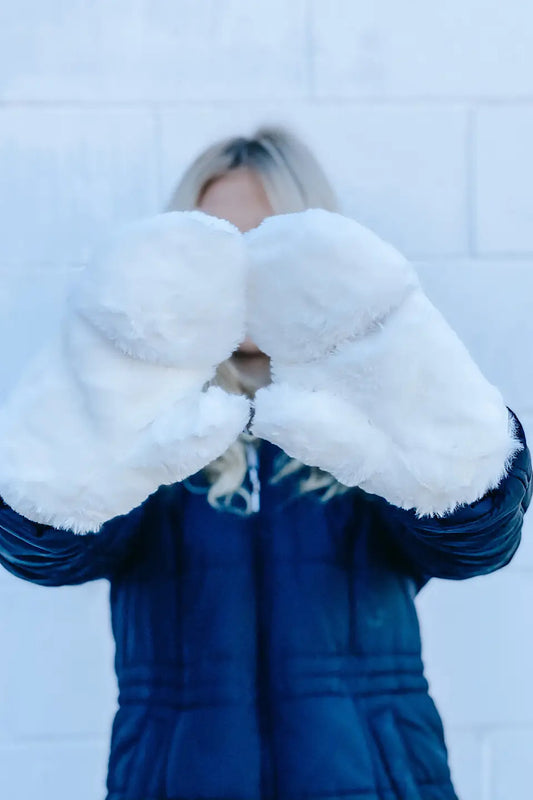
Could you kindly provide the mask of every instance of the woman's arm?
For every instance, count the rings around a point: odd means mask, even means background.
[[[0,498],[0,564],[13,575],[24,580],[44,586],[74,585],[97,579],[111,579],[135,557],[145,525],[146,512],[154,494],[141,505],[124,515],[105,522],[98,532],[78,535],[73,532],[34,522],[17,513]]]
[[[395,506],[375,495],[366,495],[366,500],[370,498],[377,514],[377,523],[407,560],[408,569],[417,575],[419,589],[431,578],[464,579],[492,572],[508,564],[520,544],[523,518],[530,503],[533,489],[531,457],[522,425],[510,408],[509,413],[514,420],[516,433],[524,447],[516,454],[506,474],[498,485],[475,502],[458,506],[453,512],[441,517],[433,516],[417,517],[413,510],[406,510]]]

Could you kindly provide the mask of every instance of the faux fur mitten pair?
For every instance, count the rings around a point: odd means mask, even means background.
[[[305,463],[323,468],[349,486],[360,486],[403,508],[415,508],[418,514],[444,514],[460,503],[472,502],[499,483],[520,445],[501,395],[483,376],[458,338],[426,297],[411,266],[395,249],[351,219],[321,209],[269,217],[259,227],[242,235],[232,224],[197,211],[165,213],[122,228],[101,247],[72,290],[59,337],[49,343],[27,370],[0,412],[0,494],[13,509],[35,521],[80,533],[97,530],[104,522],[137,506],[161,484],[183,480],[220,455],[246,426],[250,412],[249,400],[207,385],[219,363],[229,357],[247,333],[271,359],[273,383],[256,394],[252,431]]]

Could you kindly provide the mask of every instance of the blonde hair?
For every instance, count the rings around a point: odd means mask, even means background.
[[[172,193],[165,211],[192,210],[197,207],[203,193],[210,183],[239,167],[251,168],[260,178],[274,214],[291,213],[319,207],[332,211],[338,211],[338,200],[324,172],[308,147],[295,135],[282,126],[260,126],[250,137],[236,136],[219,140],[200,153],[185,171]],[[246,445],[258,441],[250,434],[243,432],[224,454],[206,466],[203,471],[208,481],[207,500],[213,507],[231,510],[241,514],[251,514],[251,493],[244,484],[247,471]],[[298,488],[299,493],[318,492],[321,500],[326,501],[336,494],[346,491],[345,487],[329,474],[316,467],[309,467],[281,452],[274,464],[274,472],[270,479],[273,484],[290,475],[300,477]],[[245,394],[252,399],[259,386],[249,374],[241,372],[235,360],[230,357],[219,365],[211,382],[231,393]]]

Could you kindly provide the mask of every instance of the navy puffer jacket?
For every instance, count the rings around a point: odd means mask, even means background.
[[[112,730],[107,800],[426,800],[456,799],[451,780],[442,725],[424,675],[414,595],[433,576],[462,580],[506,566],[519,545],[523,515],[531,499],[531,459],[520,424],[516,431],[524,445],[500,485],[479,500],[443,517],[421,517],[356,488],[323,504],[312,493],[298,497],[293,477],[269,484],[278,447],[258,439],[261,504],[259,512],[247,517],[213,509],[206,501],[201,472],[185,483],[162,486],[137,508],[106,523],[98,533],[80,536],[29,521],[4,504],[0,511],[0,561],[6,569],[23,579],[49,587],[103,578],[109,579],[120,699]]]

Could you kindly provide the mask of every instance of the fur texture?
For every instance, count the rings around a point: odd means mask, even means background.
[[[416,510],[417,515],[444,515],[460,504],[473,502],[498,485],[522,445],[515,436],[512,420],[498,390],[486,380],[459,339],[423,292],[412,266],[390,245],[353,220],[318,208],[269,218],[245,235],[251,259],[248,287],[248,333],[258,346],[272,357],[273,384],[257,392],[252,432],[282,447],[289,455],[328,471],[342,483],[380,495],[398,507]]]
[[[234,441],[249,419],[249,400],[214,387],[201,391],[220,361],[226,359],[244,337],[246,252],[241,234],[231,224],[196,211],[165,213],[120,229],[100,251],[73,288],[59,336],[36,357],[0,412],[0,494],[8,505],[31,520],[80,533],[95,531],[106,521],[137,506],[160,485],[184,479],[220,455]]]

